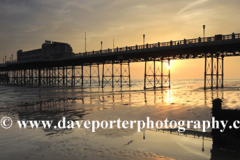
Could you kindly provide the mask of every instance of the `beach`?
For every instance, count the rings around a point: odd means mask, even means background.
[[[25,129],[19,129],[17,120],[51,120],[58,121],[65,117],[69,120],[96,120],[100,121],[107,120],[141,120],[146,121],[146,117],[150,117],[153,121],[168,119],[177,121],[182,120],[211,120],[212,104],[212,100],[218,98],[223,99],[223,109],[239,109],[240,104],[239,99],[240,80],[232,79],[225,81],[225,88],[204,91],[203,86],[203,80],[177,80],[173,81],[170,88],[151,90],[143,90],[143,80],[132,80],[132,87],[114,88],[106,87],[103,89],[99,87],[54,87],[29,87],[5,85],[1,85],[0,112],[0,118],[5,117],[11,117],[13,124],[11,128],[7,129],[0,128],[0,145],[1,157],[4,159],[161,159],[165,160],[177,159],[192,160],[190,159],[201,160],[210,159],[212,146],[211,128],[204,134],[199,130],[191,130],[195,132],[179,133],[173,130],[144,129],[138,132],[136,127],[133,129],[119,129],[115,126],[111,129],[97,129],[96,132],[91,132],[91,129],[80,128],[68,129],[54,129],[56,128],[45,129],[41,126],[32,130],[30,126]]]

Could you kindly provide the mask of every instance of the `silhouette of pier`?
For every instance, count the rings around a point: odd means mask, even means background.
[[[217,35],[210,37],[190,39],[185,39],[177,41],[161,42],[150,44],[130,46],[119,48],[110,49],[81,53],[65,55],[61,57],[53,57],[49,59],[41,59],[18,61],[10,60],[0,65],[0,84],[9,84],[31,86],[61,86],[72,86],[97,85],[103,88],[107,85],[109,85],[114,88],[117,84],[122,88],[126,83],[130,88],[131,84],[130,63],[137,62],[145,62],[144,83],[144,89],[153,88],[159,88],[170,87],[171,78],[170,75],[170,61],[176,59],[186,59],[205,58],[204,83],[204,89],[224,87],[224,58],[228,56],[239,56],[240,44],[240,34],[235,34],[234,33],[227,35]],[[102,76],[100,77],[99,65],[102,67]]]

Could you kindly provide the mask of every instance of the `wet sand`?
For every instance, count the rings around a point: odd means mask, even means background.
[[[71,130],[49,129],[44,129],[41,127],[37,129],[19,129],[16,120],[60,120],[63,116],[72,120],[117,120],[119,117],[122,120],[146,120],[146,116],[153,120],[163,120],[167,118],[171,120],[211,120],[211,115],[212,99],[219,98],[223,98],[223,108],[239,109],[240,103],[239,98],[240,80],[229,80],[225,85],[227,88],[204,92],[201,81],[188,81],[177,81],[173,84],[171,89],[152,91],[153,90],[142,91],[141,84],[137,84],[130,89],[116,90],[95,88],[93,89],[77,87],[73,89],[69,88],[27,87],[1,86],[0,111],[0,118],[7,116],[11,117],[14,122],[13,126],[7,130],[0,128],[0,151],[3,159],[164,159],[183,159],[190,160],[194,159],[198,160],[211,159],[212,140],[208,137],[195,136],[191,134],[187,135],[174,132],[151,129],[139,133],[134,129],[118,129],[115,127],[112,129],[99,129],[94,133],[89,130],[76,128]]]

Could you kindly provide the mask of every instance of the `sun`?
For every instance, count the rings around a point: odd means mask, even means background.
[[[166,70],[170,70],[172,65],[173,65],[174,60],[172,60],[171,59],[170,64],[168,64],[166,68],[168,69]]]

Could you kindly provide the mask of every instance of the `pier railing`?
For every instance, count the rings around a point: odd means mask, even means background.
[[[240,33],[236,34],[232,33],[234,34],[225,35],[218,35],[211,37],[209,37],[190,39],[179,40],[167,42],[161,42],[150,44],[141,45],[129,46],[118,48],[110,49],[95,51],[82,53],[76,54],[75,53],[74,57],[85,56],[99,54],[114,53],[130,51],[133,51],[147,49],[153,49],[163,47],[169,47],[182,45],[197,44],[202,43],[219,42],[223,41],[228,40],[240,39]],[[220,38],[218,37],[220,36]]]
[[[57,59],[62,59],[78,57],[83,57],[93,55],[112,54],[116,54],[120,52],[129,52],[141,50],[154,49],[166,47],[174,47],[186,45],[197,44],[205,44],[210,43],[221,42],[231,40],[240,39],[240,33],[234,34],[233,32],[232,34],[224,35],[216,35],[212,37],[207,37],[201,38],[201,37],[193,39],[186,39],[173,41],[165,42],[161,42],[150,44],[139,45],[122,47],[120,48],[108,49],[95,51],[80,53],[75,54],[68,57],[54,58]],[[16,60],[10,60],[12,61],[7,61],[3,64],[0,64],[0,66],[5,65],[11,63],[15,63],[18,61]],[[32,60],[28,60],[30,61],[34,61]],[[24,61],[24,62],[28,62],[28,61]]]

